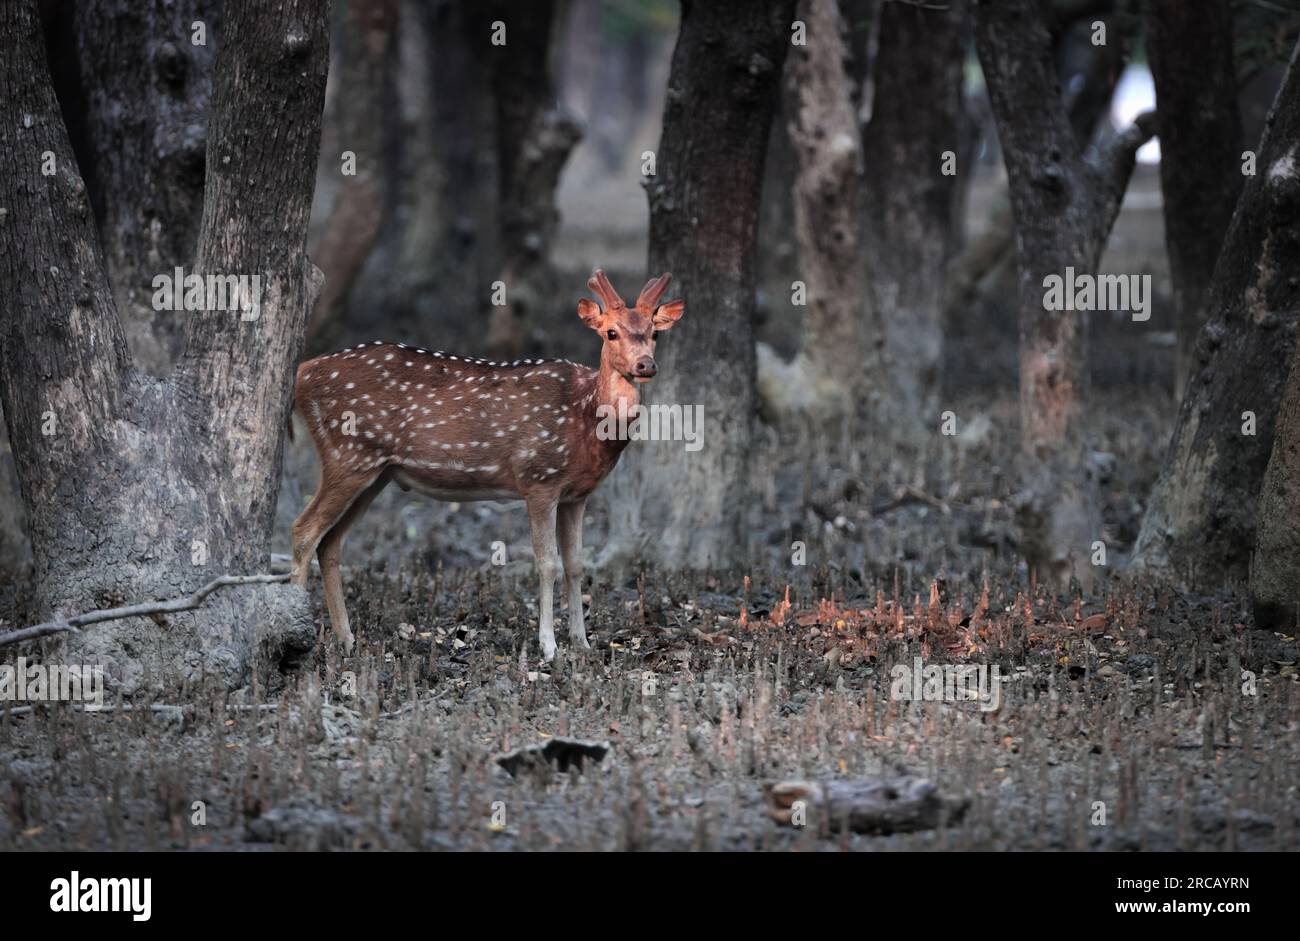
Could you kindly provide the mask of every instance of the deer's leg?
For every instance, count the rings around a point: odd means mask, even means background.
[[[539,610],[539,643],[543,656],[543,663],[553,660],[556,649],[553,627],[553,589],[558,567],[556,543],[557,499],[552,495],[539,496],[526,498],[535,560],[540,582],[538,606]]]
[[[292,551],[293,557],[291,583],[306,587],[310,571],[310,562],[317,544],[322,536],[325,523],[323,506],[326,502],[326,487],[323,477],[306,508],[295,521],[292,528]]]
[[[382,476],[361,493],[334,526],[321,538],[317,551],[321,569],[326,602],[333,631],[346,653],[351,653],[354,643],[344,599],[341,577],[341,551],[344,538],[349,527],[364,514],[373,500],[388,482],[387,477]]]
[[[583,567],[582,552],[582,527],[585,508],[585,499],[579,502],[560,505],[557,512],[559,545],[564,568],[568,600],[570,642],[576,647],[590,649],[586,636],[582,598]]]
[[[307,507],[294,523],[292,532],[293,566],[291,582],[306,587],[310,569],[310,561],[323,537],[347,512],[353,503],[378,477],[379,473],[355,474],[323,474],[315,494]]]

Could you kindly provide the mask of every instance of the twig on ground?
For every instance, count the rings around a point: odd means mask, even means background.
[[[7,708],[0,704],[0,715],[6,712],[11,716],[19,716],[31,713],[41,706],[51,706],[68,705],[74,709],[94,714],[99,713],[112,713],[120,710],[116,704],[97,706],[92,704],[80,703],[71,704],[58,701],[51,701]],[[196,708],[194,704],[153,704],[146,706],[136,706],[125,702],[120,708],[121,713],[146,710],[156,713],[167,713],[192,711]],[[276,704],[266,704],[246,705],[228,704],[225,710],[235,712],[257,711],[262,712],[276,712],[280,707]]]
[[[224,575],[216,578],[188,596],[159,602],[148,602],[116,608],[97,610],[0,634],[0,647],[58,633],[78,630],[87,625],[138,616],[183,612],[198,608],[209,595],[220,588],[234,585],[283,583],[291,577],[289,573],[273,574],[262,573],[251,575]]]

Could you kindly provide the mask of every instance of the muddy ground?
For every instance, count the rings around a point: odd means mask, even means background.
[[[389,488],[349,537],[344,578],[359,650],[345,660],[330,643],[289,673],[267,663],[255,686],[234,692],[196,686],[90,713],[47,707],[0,713],[0,849],[285,848],[552,849],[1297,849],[1300,826],[1300,685],[1295,638],[1255,630],[1240,594],[1189,598],[1164,585],[1126,582],[1120,576],[1174,419],[1166,316],[1142,327],[1095,319],[1092,364],[1097,469],[1103,485],[1107,558],[1095,593],[1052,598],[1030,586],[1016,553],[1014,323],[993,308],[950,326],[945,403],[959,418],[959,431],[905,457],[880,436],[829,439],[763,427],[755,456],[750,521],[753,570],[702,574],[606,568],[589,577],[591,655],[573,656],[559,620],[560,660],[544,669],[537,663],[535,591],[524,511],[509,504],[436,505]],[[927,776],[955,809],[936,828],[887,834],[845,833],[815,808],[802,829],[768,819],[763,787],[782,780],[851,780],[905,772]],[[996,666],[1001,678],[998,709],[961,701],[898,701],[891,697],[892,668],[923,662]],[[563,772],[537,768],[513,777],[493,760],[508,749],[567,736],[610,743],[605,760]],[[1160,284],[1158,210],[1125,213],[1110,246],[1127,260],[1145,251]],[[315,483],[310,453],[291,453],[281,514],[283,533]],[[570,355],[591,345],[565,310],[549,326],[553,354]],[[561,250],[580,285],[596,253],[574,224]],[[0,597],[6,627],[22,615],[25,586],[18,572]],[[586,528],[589,561],[600,557],[607,513],[597,498]],[[632,238],[604,243],[624,264],[635,273],[645,246]],[[767,323],[765,337],[780,349],[789,324]],[[312,585],[322,632],[326,620],[318,582]],[[1152,179],[1139,176],[1134,191],[1150,194]],[[496,542],[505,545],[505,565],[493,564]]]

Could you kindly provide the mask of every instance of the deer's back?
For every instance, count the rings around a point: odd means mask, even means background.
[[[587,415],[595,388],[595,370],[563,360],[525,360],[503,363],[379,342],[312,359],[299,365],[295,390],[295,405],[308,426],[327,473],[376,475],[390,468],[399,481],[441,499],[499,499],[523,496],[530,491],[556,489],[564,500],[587,495],[615,463],[618,449],[596,440]]]

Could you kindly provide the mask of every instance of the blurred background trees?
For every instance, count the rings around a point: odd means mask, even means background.
[[[1094,580],[1093,544],[1111,547],[1110,572],[1128,562],[1198,589],[1243,584],[1254,570],[1259,489],[1269,492],[1270,520],[1291,502],[1285,446],[1296,432],[1283,392],[1294,341],[1293,127],[1281,88],[1300,30],[1300,5],[1290,0],[1000,0],[996,1],[759,0],[732,8],[696,0],[335,0],[329,16],[330,60],[307,249],[326,277],[304,343],[312,354],[380,338],[492,356],[559,356],[593,363],[596,345],[573,311],[591,269],[601,265],[624,290],[669,269],[688,314],[665,342],[650,400],[704,405],[708,446],[690,454],[657,445],[631,449],[592,516],[606,560],[696,569],[784,559],[794,538],[815,533],[856,560],[842,569],[913,573],[975,558],[1065,589]],[[198,258],[215,62],[227,27],[225,3],[40,0],[38,8],[52,85],[84,186],[133,370],[168,377],[187,344],[184,319],[152,309],[150,278]],[[1065,269],[1153,276],[1153,317],[1044,310],[1042,278]],[[30,579],[34,495],[17,487],[24,416],[10,416],[0,478],[0,568]],[[882,515],[907,502],[969,514],[959,535],[928,555],[902,535],[880,541]],[[424,516],[414,538],[408,510],[392,506],[387,528],[421,541],[428,561],[479,557],[437,534],[447,517]],[[1116,397],[1157,416],[1143,456],[1115,452]],[[291,447],[277,531],[284,530],[313,482],[309,456]],[[18,318],[6,313],[6,354],[14,389],[39,367],[12,338]],[[1284,610],[1300,574],[1292,561],[1268,575],[1271,611]],[[207,42],[193,43],[193,22],[206,23]]]

